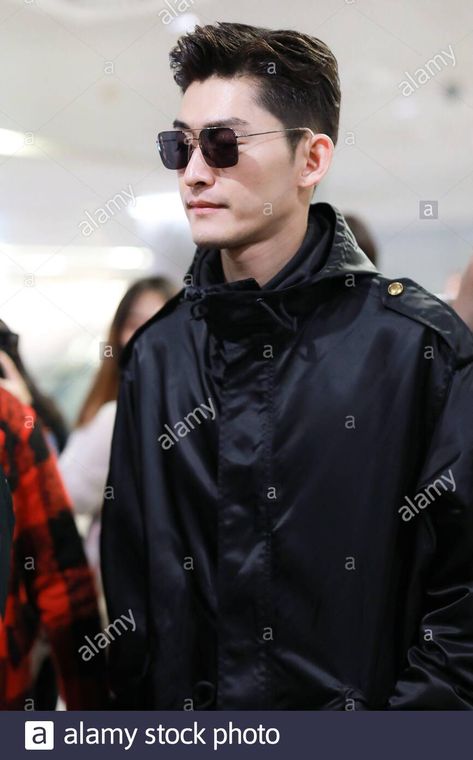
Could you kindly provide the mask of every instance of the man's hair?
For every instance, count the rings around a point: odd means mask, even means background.
[[[235,23],[219,22],[215,25],[196,26],[194,30],[180,37],[170,53],[170,64],[175,81],[184,93],[193,81],[204,81],[213,75],[225,78],[248,76],[254,78],[259,85],[255,94],[255,102],[279,119],[285,127],[310,127],[313,131],[327,133],[336,145],[338,134],[340,102],[341,97],[337,60],[326,44],[317,38],[292,30],[274,30]],[[287,138],[293,154],[304,132],[287,132]]]

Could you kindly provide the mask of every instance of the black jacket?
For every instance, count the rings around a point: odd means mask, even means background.
[[[103,519],[102,569],[111,622],[132,609],[137,629],[122,632],[110,646],[110,677],[120,707],[159,709],[473,709],[473,335],[451,309],[410,279],[388,280],[375,269],[357,245],[342,215],[328,203],[311,206],[306,237],[295,257],[262,289],[253,278],[225,283],[217,249],[198,249],[185,280],[190,283],[135,335],[122,358],[123,371]]]

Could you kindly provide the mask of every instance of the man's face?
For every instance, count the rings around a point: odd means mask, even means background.
[[[305,163],[299,145],[295,161],[292,157],[285,132],[238,139],[239,155],[237,166],[222,169],[210,167],[205,161],[199,148],[194,148],[190,161],[186,168],[178,171],[180,193],[196,245],[231,249],[271,238],[302,203],[307,203],[307,189],[303,194],[297,183],[297,178]],[[283,124],[274,116],[254,102],[256,82],[248,77],[226,79],[213,76],[202,82],[196,81],[189,86],[182,99],[178,120],[194,130],[220,122],[235,129],[236,134],[260,132],[283,129]],[[223,206],[215,209],[188,208],[191,201],[206,201]],[[247,125],[232,126],[232,116],[246,121]]]

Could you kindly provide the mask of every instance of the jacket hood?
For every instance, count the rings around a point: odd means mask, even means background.
[[[323,279],[345,276],[350,273],[376,276],[379,272],[359,246],[340,211],[329,203],[316,203],[309,207],[307,229],[302,244],[294,255],[276,275],[262,287],[252,278],[227,282],[224,277],[219,249],[198,247],[185,278],[185,282],[192,282],[184,290],[184,299],[192,301],[192,316],[197,319],[205,317],[211,326],[217,328],[223,317],[228,324],[230,314],[234,330],[252,329],[256,324],[266,326],[269,321],[291,331],[297,331],[297,315],[313,308],[314,300],[312,292],[314,286]]]

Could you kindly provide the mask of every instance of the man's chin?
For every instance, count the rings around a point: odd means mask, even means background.
[[[228,247],[234,244],[231,235],[225,234],[222,230],[218,231],[217,230],[213,231],[210,228],[205,230],[194,227],[191,231],[193,241],[195,245],[204,248],[217,248],[219,249]]]

